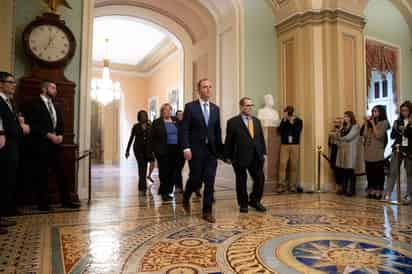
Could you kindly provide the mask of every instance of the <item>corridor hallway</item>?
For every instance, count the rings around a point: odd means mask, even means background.
[[[162,203],[153,189],[151,195],[139,196],[137,192],[137,179],[133,168],[126,172],[114,167],[93,169],[94,197],[90,208],[86,204],[78,211],[26,215],[15,218],[18,224],[6,236],[0,236],[0,273],[95,273],[301,273],[412,273],[412,213],[409,206],[399,207],[360,198],[344,198],[329,194],[309,194],[273,195],[273,184],[267,184],[263,203],[268,207],[268,212],[263,214],[250,210],[248,214],[240,214],[236,205],[233,177],[230,166],[219,166],[215,208],[217,223],[212,225],[202,221],[199,199],[192,198],[192,215],[186,215],[181,205],[181,194],[176,194],[176,203]]]

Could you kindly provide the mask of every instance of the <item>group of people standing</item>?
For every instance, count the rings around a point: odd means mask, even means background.
[[[59,107],[54,102],[57,92],[56,84],[50,81],[44,81],[41,85],[41,90],[38,95],[23,112],[19,112],[14,102],[14,96],[16,89],[16,81],[13,75],[7,72],[0,72],[0,169],[2,190],[0,201],[0,234],[8,233],[4,227],[15,226],[16,222],[1,217],[15,216],[20,214],[17,208],[17,183],[19,175],[23,174],[31,178],[31,182],[37,190],[38,209],[42,211],[49,211],[48,186],[49,170],[53,168],[58,178],[57,182],[59,187],[63,207],[76,208],[80,206],[78,202],[71,200],[73,190],[69,186],[65,180],[60,154],[62,149],[63,137],[63,118]],[[29,169],[22,168],[23,159],[28,162]]]
[[[405,202],[411,202],[412,186],[412,142],[412,103],[407,101],[400,105],[399,118],[394,122],[390,136],[394,140],[387,183],[385,189],[385,164],[387,160],[384,155],[385,149],[389,142],[387,132],[390,128],[385,106],[379,105],[372,107],[371,116],[365,118],[362,127],[358,126],[353,111],[346,111],[341,124],[337,126],[337,130],[333,137],[333,142],[337,148],[336,160],[334,168],[338,187],[337,193],[350,196],[355,195],[356,187],[356,175],[357,171],[361,171],[363,165],[365,171],[368,184],[366,190],[367,194],[367,198],[389,200],[393,191],[395,182],[400,175],[398,170],[402,161],[406,166],[408,191],[404,198]],[[396,150],[399,145],[399,152]]]

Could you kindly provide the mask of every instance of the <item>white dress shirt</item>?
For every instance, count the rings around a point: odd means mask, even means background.
[[[210,118],[210,103],[209,101],[205,101],[199,98],[199,103],[200,101],[201,108],[203,115],[203,117],[207,116],[205,114],[205,105],[206,103],[206,108],[208,112],[209,120]]]
[[[55,129],[57,122],[57,117],[55,108],[53,103],[50,98],[49,98],[46,96],[42,94],[40,96],[43,101],[44,102],[46,107],[49,111],[51,111],[54,116],[56,120],[54,125],[53,126]],[[49,105],[48,102],[52,103],[50,104],[51,106],[51,110],[49,109]]]
[[[8,103],[9,101],[9,99],[7,95],[2,92],[0,92],[0,97],[6,102],[12,112],[13,110],[12,106]],[[0,131],[4,131],[3,121],[1,117],[0,118]]]

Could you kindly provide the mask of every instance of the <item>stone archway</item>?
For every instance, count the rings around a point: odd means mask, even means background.
[[[79,112],[79,146],[81,151],[90,148],[90,97],[89,92],[90,88],[91,48],[92,22],[95,15],[125,15],[140,18],[153,23],[162,27],[175,36],[181,43],[184,53],[184,61],[182,65],[184,73],[183,87],[185,101],[190,100],[194,82],[201,77],[208,76],[215,84],[215,99],[218,104],[222,104],[222,121],[237,112],[237,104],[232,104],[233,100],[237,102],[243,92],[243,23],[242,4],[241,0],[222,1],[218,0],[203,0],[195,1],[175,0],[167,2],[166,7],[164,1],[158,0],[138,0],[134,1],[122,0],[97,0],[95,5],[89,2],[84,3],[83,34],[82,71],[80,103]],[[78,191],[81,198],[86,197],[88,178],[88,163],[81,163],[79,167],[79,186]]]

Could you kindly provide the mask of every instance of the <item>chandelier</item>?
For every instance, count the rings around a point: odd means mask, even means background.
[[[121,88],[119,82],[113,82],[110,78],[110,71],[109,67],[110,65],[110,61],[108,55],[108,51],[109,53],[108,47],[109,39],[105,38],[106,46],[105,56],[103,60],[104,68],[103,66],[102,77],[99,79],[93,79],[91,85],[91,98],[105,106],[115,100],[119,100],[121,96]]]

